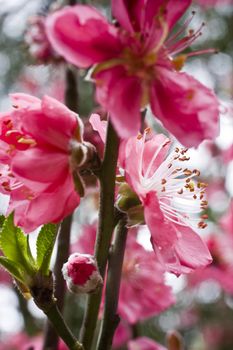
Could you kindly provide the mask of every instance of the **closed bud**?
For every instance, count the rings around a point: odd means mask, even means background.
[[[65,281],[66,279],[67,286],[70,291],[74,293],[89,293],[94,292],[103,285],[103,281],[98,269],[97,264],[95,258],[91,255],[87,254],[73,253],[69,258],[67,262],[63,266],[62,271]]]

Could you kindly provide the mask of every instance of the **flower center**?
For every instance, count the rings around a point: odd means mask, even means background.
[[[25,135],[20,131],[15,128],[14,127],[12,120],[8,118],[7,118],[2,122],[1,129],[1,133],[0,138],[9,145],[8,153],[12,153],[14,149],[23,150],[25,150],[36,145],[36,141],[32,138],[29,136]]]
[[[177,224],[184,226],[190,226],[194,228],[200,228],[204,229],[208,224],[204,221],[209,218],[204,212],[200,217],[200,213],[207,209],[208,202],[205,197],[205,189],[208,184],[193,179],[201,175],[198,169],[191,170],[185,166],[190,158],[187,153],[188,149],[176,147],[174,151],[157,167],[155,165],[155,161],[162,149],[167,145],[169,141],[165,141],[157,150],[145,171],[140,170],[140,178],[142,186],[146,191],[155,191],[157,194],[161,210],[163,211],[165,217],[169,220]]]

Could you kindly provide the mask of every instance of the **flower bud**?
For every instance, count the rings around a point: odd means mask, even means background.
[[[96,291],[101,285],[102,287],[103,282],[102,278],[98,270],[97,264],[95,259],[92,255],[86,254],[75,253],[70,256],[68,260],[63,266],[62,270],[63,276],[66,281],[68,289],[74,293],[90,293]]]
[[[116,206],[118,209],[119,210],[123,212],[128,212],[129,209],[139,205],[141,204],[139,197],[137,195],[130,187],[127,183],[122,183],[119,188],[118,195],[116,202]]]

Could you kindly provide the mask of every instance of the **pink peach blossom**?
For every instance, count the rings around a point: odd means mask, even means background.
[[[196,0],[197,3],[205,8],[208,8],[220,6],[232,6],[233,4],[233,0]]]
[[[221,217],[220,224],[222,228],[223,228],[225,232],[229,234],[232,238],[233,240],[233,199],[231,199],[231,201],[229,205],[228,210],[222,218]]]
[[[139,197],[144,209],[145,222],[150,229],[153,248],[159,260],[165,267],[169,271],[179,275],[181,273],[188,273],[198,268],[207,266],[212,260],[209,252],[205,244],[199,236],[194,230],[198,228],[205,228],[206,224],[198,215],[203,209],[206,209],[207,202],[204,196],[204,192],[206,184],[200,183],[196,183],[191,179],[200,172],[196,169],[190,171],[185,163],[189,160],[187,149],[177,148],[167,156],[168,151],[170,144],[170,140],[163,135],[153,135],[149,130],[138,138],[132,137],[127,141],[121,142],[120,155],[120,164],[125,173],[125,179]]]
[[[127,341],[131,339],[132,333],[131,335],[132,331],[130,325],[126,322],[122,320],[121,320],[114,334],[113,343],[113,348],[119,348],[119,347],[124,345]]]
[[[29,337],[26,333],[20,332],[22,333],[13,334],[8,338],[1,343],[3,344],[0,344],[0,350],[24,350],[28,349],[39,350],[42,348],[43,344],[43,339],[42,335],[38,335],[33,337]],[[67,346],[66,346],[62,340],[60,340],[59,343],[58,350],[68,350]]]
[[[51,59],[55,60],[59,59],[59,57],[54,51],[47,37],[45,29],[45,17],[41,15],[37,15],[29,18],[27,32],[26,30],[25,37],[25,41],[28,46],[29,52],[33,58],[34,58],[40,62],[45,63],[51,60]]]
[[[129,232],[123,265],[122,277],[121,282],[118,308],[118,312],[122,318],[132,324],[136,323],[141,320],[157,315],[175,303],[175,299],[171,291],[170,287],[166,286],[164,280],[164,270],[160,263],[154,259],[154,255],[153,252],[146,251],[141,245],[136,242],[134,233]]]
[[[224,163],[228,164],[230,162],[233,160],[233,144],[229,146],[226,150],[222,151],[222,156]]]
[[[92,7],[81,5],[65,8],[49,16],[46,23],[48,37],[54,49],[68,61],[79,67],[86,68],[95,65],[90,77],[96,82],[96,97],[98,102],[110,113],[110,117],[119,135],[124,138],[137,134],[140,128],[141,120],[140,110],[150,103],[154,115],[161,120],[165,127],[172,133],[186,146],[197,146],[203,139],[212,139],[218,135],[218,102],[212,91],[187,74],[179,72],[188,56],[196,55],[198,52],[176,56],[189,46],[200,34],[202,26],[196,31],[190,31],[188,35],[180,39],[180,37],[189,25],[191,18],[187,20],[181,30],[169,37],[171,30],[190,5],[192,0],[167,1],[139,0],[132,2],[128,0],[113,0],[112,5],[112,12],[118,23],[118,27],[109,23],[105,17]]]
[[[56,223],[60,221],[74,210],[79,203],[80,198],[75,189],[72,174],[73,170],[70,158],[72,145],[83,143],[82,136],[82,123],[78,116],[56,100],[46,96],[41,100],[29,95],[23,94],[12,94],[13,111],[0,116],[0,140],[4,143],[5,159],[1,158],[5,165],[5,176],[9,178],[3,183],[1,181],[2,188],[1,192],[7,191],[10,196],[10,204],[7,212],[15,211],[15,223],[24,228],[26,232],[30,232],[41,224],[52,222]]]
[[[207,244],[213,258],[213,263],[209,266],[204,269],[195,271],[194,273],[190,275],[188,281],[190,287],[194,287],[204,281],[213,281],[217,282],[226,293],[232,295],[233,291],[233,260],[232,256],[233,246],[233,237],[227,234],[222,232],[221,234],[213,234],[208,237]]]
[[[149,338],[145,337],[141,337],[137,338],[128,342],[128,350],[167,350],[167,348],[166,348],[160,344]]]

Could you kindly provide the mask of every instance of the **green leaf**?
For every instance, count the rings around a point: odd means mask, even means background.
[[[5,220],[5,216],[4,215],[0,215],[0,227],[1,229]]]
[[[33,262],[30,255],[28,257],[28,245],[27,238],[24,234],[21,229],[15,226],[13,220],[13,213],[5,219],[2,229],[0,233],[0,247],[5,256],[10,260],[14,262],[23,266],[24,270],[26,270],[29,274],[33,274],[35,271],[35,267],[33,266]]]
[[[30,260],[31,265],[36,266],[36,263],[34,257],[32,255],[29,243],[29,235],[26,236],[27,242],[27,255],[29,262]]]
[[[37,250],[37,266],[38,268],[43,274],[48,275],[49,273],[49,269],[51,257],[56,238],[57,232],[57,225],[51,224],[47,224],[42,227],[42,228],[38,236],[36,244]]]
[[[24,274],[22,266],[19,266],[19,264],[16,265],[16,263],[5,257],[1,256],[0,257],[0,263],[12,276],[13,277],[22,283],[24,283]]]

